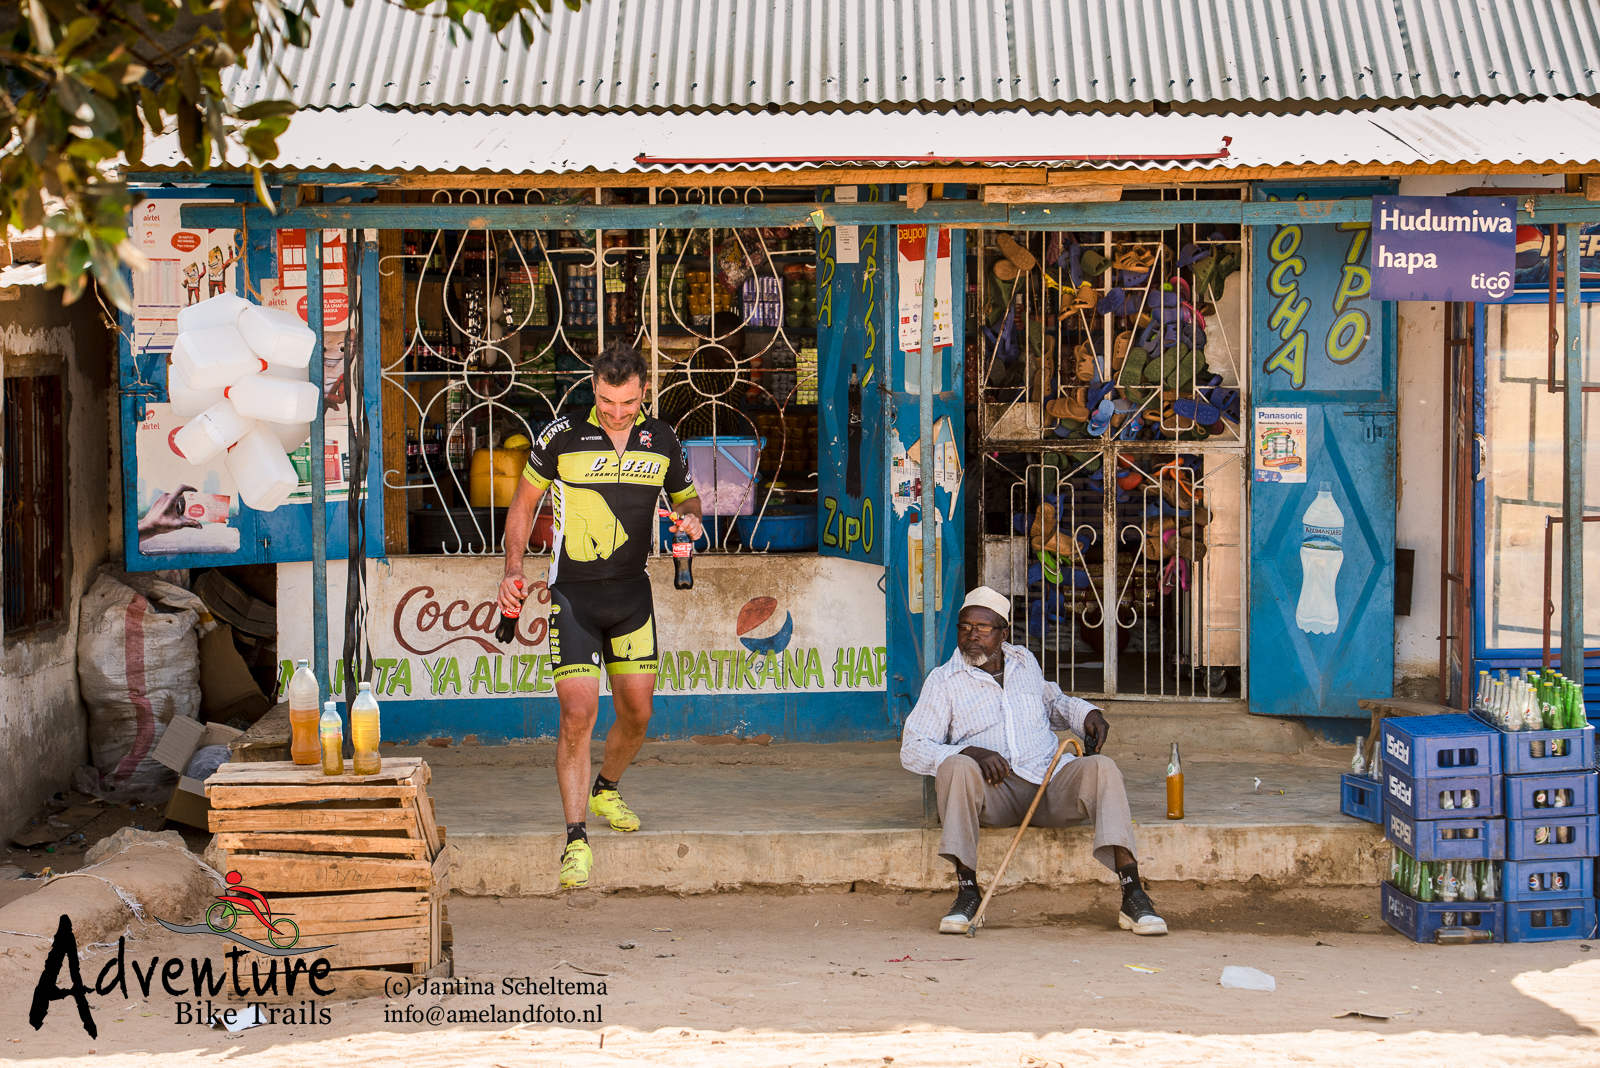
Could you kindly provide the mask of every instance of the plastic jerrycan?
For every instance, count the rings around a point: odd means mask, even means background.
[[[322,398],[321,392],[316,385],[304,380],[300,381],[264,374],[255,374],[242,377],[223,391],[239,412],[247,418],[276,423],[291,424],[309,423],[315,418],[317,406]]]
[[[240,315],[252,305],[250,301],[233,294],[223,293],[183,308],[176,317],[176,329],[179,334],[235,326]]]
[[[265,426],[258,424],[227,452],[226,465],[245,504],[256,510],[270,511],[282,504],[299,485],[299,479],[294,467],[276,436]]]
[[[223,327],[178,334],[171,355],[172,365],[180,369],[187,384],[194,389],[210,389],[227,387],[244,375],[257,373],[265,368],[267,362],[253,352],[235,328]]]
[[[307,369],[316,344],[316,334],[298,316],[287,311],[250,304],[239,316],[236,327],[248,346],[257,356],[269,363],[289,368]]]
[[[232,446],[257,426],[256,422],[241,415],[230,401],[225,399],[210,407],[177,430],[172,439],[172,444],[184,458],[192,464],[204,464]]]
[[[318,764],[321,759],[319,732],[319,687],[306,659],[297,660],[297,666],[287,688],[291,731],[291,756],[295,764],[303,765]]]
[[[225,399],[222,387],[200,390],[194,389],[177,366],[168,365],[168,394],[173,416],[180,419],[190,419]]]

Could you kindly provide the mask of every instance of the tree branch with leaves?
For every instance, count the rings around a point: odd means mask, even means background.
[[[291,101],[271,99],[236,108],[223,89],[224,72],[242,62],[274,69],[288,49],[309,47],[318,11],[315,0],[16,0],[0,4],[0,70],[6,79],[0,101],[0,217],[19,230],[44,225],[46,284],[62,288],[64,304],[80,298],[91,275],[117,307],[131,311],[132,297],[120,268],[144,269],[144,258],[127,238],[127,216],[137,198],[120,176],[122,169],[140,167],[147,140],[175,130],[181,152],[193,171],[233,165],[241,153],[262,204],[274,209],[263,168],[272,163],[296,108]],[[469,35],[476,26],[497,34],[512,26],[530,44],[553,0],[382,0],[439,19],[441,29]],[[575,11],[582,0],[561,0]]]

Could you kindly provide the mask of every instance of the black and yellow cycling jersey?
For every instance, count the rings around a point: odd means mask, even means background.
[[[658,494],[664,489],[674,507],[697,494],[687,469],[687,458],[673,430],[662,420],[638,414],[625,449],[619,455],[593,409],[584,420],[565,416],[547,426],[535,442],[522,478],[551,493],[557,545],[547,578],[548,583],[626,580],[643,576],[652,541],[651,528],[657,517]]]

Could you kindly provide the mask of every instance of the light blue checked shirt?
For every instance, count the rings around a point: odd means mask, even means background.
[[[958,649],[951,659],[933,670],[924,682],[920,698],[904,725],[901,758],[902,766],[913,773],[934,775],[944,760],[970,745],[1001,753],[1017,775],[1036,785],[1042,782],[1059,742],[1051,730],[1068,729],[1081,735],[1087,714],[1097,706],[1063,693],[1056,683],[1046,681],[1036,658],[1025,648],[1002,642],[1005,669],[1003,689],[985,669],[966,665]],[[1064,753],[1058,769],[1074,757]]]

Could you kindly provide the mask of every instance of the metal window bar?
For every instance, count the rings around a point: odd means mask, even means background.
[[[63,616],[65,569],[64,517],[65,475],[62,380],[59,375],[4,378],[4,490],[3,495],[4,633],[9,638],[59,621]]]
[[[1553,551],[1553,532],[1555,527],[1564,523],[1564,515],[1546,515],[1544,519],[1543,566],[1543,601],[1542,670],[1549,670],[1552,663],[1551,652],[1552,630],[1551,621],[1557,607],[1553,594],[1552,577]],[[1582,652],[1581,658],[1587,671],[1590,659],[1600,657],[1600,650],[1586,650]],[[1581,521],[1586,524],[1600,522],[1600,515],[1584,515]],[[1584,636],[1580,635],[1578,643],[1583,644]],[[1580,685],[1584,684],[1584,679],[1576,679]],[[1567,658],[1562,655],[1561,659],[1564,663]]]
[[[814,505],[816,445],[815,234],[798,227],[749,229],[413,232],[412,248],[385,258],[382,273],[405,269],[408,287],[402,354],[383,370],[384,385],[406,397],[407,470],[385,470],[386,487],[420,495],[442,519],[443,536],[412,551],[499,556],[510,489],[489,493],[483,506],[471,507],[471,466],[486,449],[512,487],[519,472],[496,455],[515,433],[531,439],[563,412],[583,413],[593,402],[588,371],[595,356],[617,337],[640,348],[653,369],[648,411],[665,419],[723,472],[737,465],[717,462],[733,454],[752,474],[700,486],[710,538],[699,550],[747,551],[734,517],[747,514],[753,527],[789,498]],[[720,187],[648,190],[650,203],[748,203],[776,195],[813,200],[812,186],[782,191]],[[525,192],[524,201],[602,202],[607,193],[598,188]],[[435,202],[504,203],[510,190],[435,192]],[[549,551],[553,500],[546,496],[536,517],[532,549]],[[734,450],[730,439],[753,439],[760,449]],[[798,476],[803,486],[779,488],[781,478]]]
[[[1030,646],[1065,690],[1096,697],[1222,699],[1244,692],[1248,399],[1248,244],[1237,226],[1226,236],[1208,225],[1181,224],[1166,231],[1086,234],[1051,231],[977,232],[978,418],[984,453],[979,485],[987,515],[982,545],[984,580],[1006,589],[1023,606],[1014,616],[1014,639]],[[1159,190],[1163,200],[1194,199],[1195,190]]]

